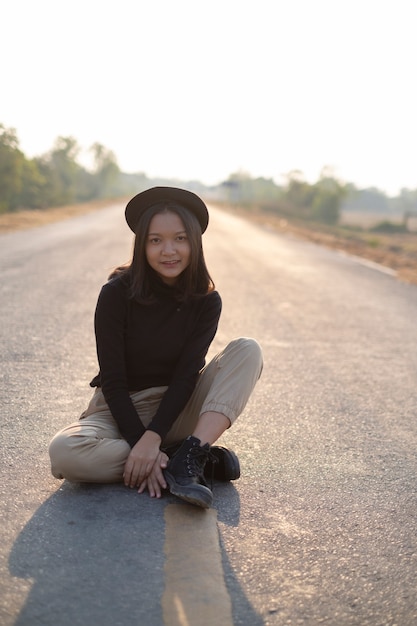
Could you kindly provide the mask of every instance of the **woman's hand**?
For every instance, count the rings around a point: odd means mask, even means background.
[[[162,470],[167,467],[167,465],[169,458],[165,453],[160,451],[158,456],[149,475],[139,486],[138,493],[143,493],[147,487],[150,497],[161,498],[161,488],[165,489],[167,486]]]
[[[150,475],[153,469],[156,460],[160,452],[161,437],[156,433],[152,431],[146,431],[131,450],[125,465],[123,477],[125,485],[133,488],[142,484]]]

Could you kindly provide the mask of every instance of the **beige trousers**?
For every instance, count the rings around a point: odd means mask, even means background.
[[[57,478],[64,478],[73,482],[88,482],[109,483],[122,481],[124,466],[131,448],[121,435],[99,388],[95,392],[87,409],[83,412],[78,421],[58,432],[52,440],[49,447],[52,474]],[[194,431],[200,415],[209,411],[219,412],[226,416],[232,425],[244,408],[262,371],[263,363],[260,346],[255,340],[248,338],[237,338],[211,360],[200,373],[196,387],[189,401],[162,442],[161,447],[166,447],[180,442]],[[157,387],[131,393],[131,399],[145,428],[149,425],[167,388],[168,387]]]

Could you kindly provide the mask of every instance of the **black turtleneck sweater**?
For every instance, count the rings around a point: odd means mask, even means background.
[[[221,300],[218,292],[214,291],[204,296],[193,298],[183,302],[178,301],[175,290],[162,284],[157,290],[155,304],[143,305],[129,298],[127,283],[120,277],[115,277],[102,287],[98,300],[95,315],[95,327],[97,350],[100,372],[91,382],[91,386],[101,386],[106,401],[123,437],[133,447],[145,431],[128,393],[162,385],[168,387],[157,411],[148,428],[164,438],[192,394],[200,371],[204,365],[207,352],[216,332],[221,310]]]

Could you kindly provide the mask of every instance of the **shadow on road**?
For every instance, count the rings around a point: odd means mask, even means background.
[[[264,626],[265,623],[262,617],[257,613],[244,592],[240,584],[227,553],[222,536],[220,536],[220,546],[222,551],[224,575],[232,603],[233,619],[234,626]],[[237,528],[240,523],[240,500],[239,491],[234,487],[233,483],[217,483],[214,491],[215,497],[214,505],[217,509],[217,518],[219,522],[228,526]]]
[[[128,624],[142,624],[146,626],[161,626],[163,622],[161,599],[164,589],[164,509],[167,502],[178,501],[170,496],[157,500],[144,495],[138,495],[120,485],[76,485],[65,483],[38,509],[19,535],[10,553],[9,566],[12,576],[33,581],[32,588],[14,626],[27,626],[37,623],[47,626],[74,626],[98,623],[102,626],[124,626]],[[224,555],[225,576],[232,599],[235,623],[259,626],[263,623],[252,608],[231,569],[226,555]],[[231,525],[237,525],[239,521],[239,495],[233,485],[222,485],[215,500],[219,520]]]

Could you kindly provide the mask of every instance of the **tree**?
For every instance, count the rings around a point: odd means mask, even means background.
[[[95,142],[90,149],[93,153],[95,166],[93,174],[95,191],[94,196],[100,198],[109,196],[112,192],[114,184],[120,173],[116,158],[113,152],[102,145],[102,144]]]
[[[47,185],[47,181],[40,169],[38,164],[38,160],[35,158],[33,159],[24,159],[22,170],[22,187],[18,199],[18,204],[19,208],[36,209],[46,208],[45,189]]]
[[[329,168],[323,168],[319,180],[314,186],[314,193],[312,205],[312,219],[329,224],[337,224],[339,220],[340,216],[341,203],[347,192],[345,185],[340,182]]]
[[[7,128],[2,124],[0,124],[0,212],[15,210],[18,206],[18,198],[22,188],[22,170],[25,157],[19,148],[19,144],[15,129],[11,128]]]
[[[81,149],[73,137],[58,137],[50,151],[45,154],[28,160],[20,150],[16,130],[0,124],[0,213],[20,209],[44,208],[99,198],[109,197],[126,192],[126,185],[130,190],[131,183],[121,175],[114,153],[97,142],[91,148],[94,154],[95,167],[93,171],[87,170],[76,161]]]
[[[281,190],[272,179],[261,177],[253,178],[246,172],[241,170],[230,175],[228,179],[222,183],[222,187],[227,193],[227,200],[235,204],[240,203],[245,205],[258,206],[264,206],[274,202],[279,197]]]
[[[340,216],[341,203],[347,192],[346,186],[335,177],[333,171],[327,167],[322,170],[319,180],[314,184],[310,184],[304,180],[303,173],[298,170],[294,170],[288,173],[286,187],[284,193],[284,197],[289,206],[289,209],[295,217],[310,220],[314,220],[330,224],[336,224]]]
[[[314,198],[314,191],[311,185],[305,181],[303,174],[300,170],[291,170],[286,176],[285,198],[295,214],[299,217],[302,217],[308,219],[311,213],[311,208]]]
[[[78,155],[80,150],[76,140],[72,137],[58,137],[51,151],[40,160],[41,170],[47,181],[47,186],[45,190],[49,206],[59,206],[64,204],[68,204],[76,200],[77,192],[77,180],[81,167],[75,160]]]

